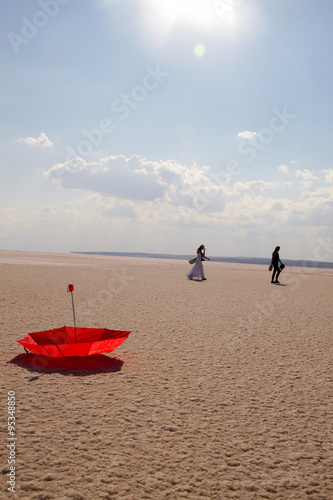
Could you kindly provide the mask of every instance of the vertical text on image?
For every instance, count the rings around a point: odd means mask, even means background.
[[[16,414],[15,416],[16,406],[15,391],[8,391],[8,441],[7,445],[8,451],[8,459],[9,471],[7,474],[8,478],[7,483],[8,487],[8,491],[15,492],[16,480],[16,469],[15,465],[16,461],[16,435],[15,437],[16,429]]]

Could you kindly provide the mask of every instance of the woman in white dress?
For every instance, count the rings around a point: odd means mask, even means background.
[[[205,249],[204,245],[200,245],[200,246],[197,250],[196,260],[194,265],[192,268],[186,275],[189,279],[206,280],[206,278],[204,272],[202,261],[202,259],[206,260],[210,260],[209,258],[205,256]]]

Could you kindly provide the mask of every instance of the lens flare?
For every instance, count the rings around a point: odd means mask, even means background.
[[[195,56],[199,57],[199,58],[204,56],[206,50],[204,45],[200,43],[198,44],[196,44],[194,48],[194,52]]]

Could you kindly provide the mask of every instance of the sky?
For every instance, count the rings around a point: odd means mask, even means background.
[[[275,246],[280,245],[280,258],[333,261],[332,51],[333,47],[333,1],[327,0],[18,0],[0,3],[1,55],[0,214],[0,249],[52,252],[93,251],[193,254],[201,243],[206,246],[206,255],[225,257],[270,257]]]

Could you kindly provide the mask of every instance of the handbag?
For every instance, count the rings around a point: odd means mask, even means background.
[[[188,261],[190,265],[191,263],[191,265],[194,264],[196,262],[196,258],[194,258]],[[201,261],[205,261],[205,259],[201,257]]]

